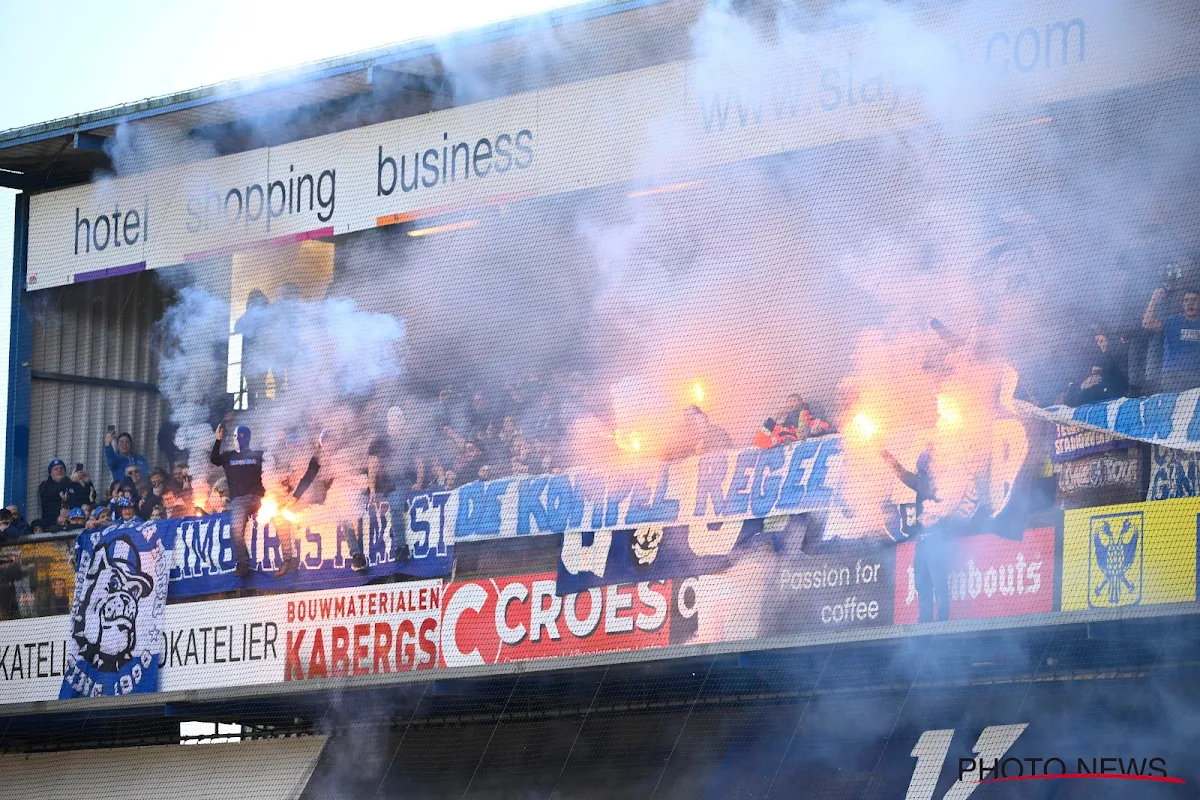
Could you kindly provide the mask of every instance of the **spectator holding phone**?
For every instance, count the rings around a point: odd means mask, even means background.
[[[96,490],[93,482],[82,462],[77,462],[70,476],[71,482],[82,488],[82,497],[72,497],[72,507],[81,507],[86,504],[95,505],[97,498]]]
[[[1186,289],[1182,294],[1181,313],[1159,318],[1159,308],[1167,295],[1167,288],[1161,287],[1154,292],[1144,313],[1142,325],[1147,331],[1161,332],[1163,336],[1163,351],[1160,390],[1164,392],[1180,392],[1200,386],[1200,292],[1193,288]]]
[[[109,425],[105,435],[105,457],[113,479],[118,480],[126,474],[126,468],[131,465],[138,467],[142,476],[148,476],[150,469],[147,461],[142,454],[134,452],[133,440],[131,434],[124,432],[117,436],[115,425]]]

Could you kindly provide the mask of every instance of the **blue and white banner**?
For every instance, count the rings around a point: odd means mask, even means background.
[[[842,466],[841,439],[833,435],[769,449],[752,448],[718,452],[677,462],[633,467],[607,475],[583,471],[472,483],[455,490],[445,506],[445,519],[457,540],[678,525],[694,527],[824,509],[834,504]]]
[[[1180,393],[1159,394],[1144,398],[1121,398],[1078,407],[1056,406],[1043,409],[1028,403],[1017,401],[1022,412],[1041,419],[1082,429],[1110,433],[1123,438],[1147,442],[1178,450],[1200,451],[1200,388]]]
[[[1164,500],[1200,496],[1200,485],[1198,481],[1200,470],[1200,453],[1176,450],[1156,445],[1152,449],[1147,500]]]
[[[77,538],[75,589],[69,623],[67,657],[59,698],[110,696],[158,691],[159,662],[175,528],[158,522],[114,525],[102,531],[85,532]]]
[[[646,526],[639,528],[565,533],[557,570],[556,593],[561,596],[586,591],[597,586],[690,577],[723,572],[732,565],[736,551],[745,548],[764,532],[764,519],[748,519],[740,521],[686,525]],[[782,529],[790,518],[778,517],[771,520],[773,530]]]
[[[376,578],[397,575],[419,578],[448,576],[453,571],[454,553],[453,527],[446,525],[447,511],[453,495],[449,492],[437,492],[368,506],[358,519],[331,526],[331,530],[316,529],[299,522],[293,528],[293,548],[298,560],[297,569],[278,579],[272,575],[282,562],[281,529],[274,521],[263,524],[251,520],[248,542],[252,571],[244,580],[236,577],[231,527],[228,514],[164,520],[157,524],[178,533],[170,578],[172,598],[198,597],[246,588],[292,591],[336,588],[361,585]],[[352,556],[360,547],[367,563],[367,571],[362,573],[351,570]]]

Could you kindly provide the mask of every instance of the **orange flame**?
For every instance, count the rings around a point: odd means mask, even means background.
[[[878,426],[871,416],[864,412],[858,412],[853,418],[849,427],[849,432],[861,440],[868,440],[875,436],[878,431]]]

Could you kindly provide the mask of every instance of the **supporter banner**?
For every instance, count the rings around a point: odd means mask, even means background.
[[[1200,453],[1176,450],[1154,444],[1151,454],[1149,485],[1146,496],[1146,500],[1163,500],[1198,496],[1197,478],[1200,461]]]
[[[1100,509],[1069,510],[1065,514],[1062,563],[1062,610],[1104,609],[1195,601],[1197,572],[1197,525],[1200,518],[1200,500],[1184,499],[1137,503]]]
[[[561,596],[608,584],[689,577],[722,572],[730,566],[736,550],[743,549],[763,533],[766,524],[781,532],[790,517],[776,517],[769,520],[755,519],[729,523],[716,522],[705,525],[649,526],[645,528],[564,533],[558,568],[557,591]]]
[[[719,452],[678,462],[641,466],[606,475],[585,471],[473,483],[456,490],[445,508],[446,525],[454,525],[450,540],[571,532],[643,528],[670,525],[697,526],[689,538],[698,556],[728,554],[727,537],[739,530],[735,525],[717,529],[711,539],[699,536],[703,526],[829,508],[841,475],[841,438],[831,436],[768,449],[751,448]]]
[[[82,533],[77,540],[76,577],[60,698],[107,696],[156,691],[158,686],[159,657],[175,529],[150,522],[136,525],[122,524],[100,531]]]
[[[1048,527],[1025,531],[1022,540],[1016,541],[988,534],[964,537],[949,543],[950,557],[947,565],[951,620],[1016,616],[1054,611],[1054,584],[1056,579],[1055,528]],[[918,595],[913,562],[915,543],[905,542],[896,547],[895,623],[901,625],[918,623]]]
[[[1044,409],[1025,402],[1016,401],[1022,412],[1052,422],[1095,432],[1114,434],[1118,437],[1146,442],[1180,450],[1200,451],[1200,389],[1193,389],[1182,393],[1167,393],[1144,398],[1121,398],[1078,407],[1056,406]]]
[[[760,54],[752,74],[703,61],[678,61],[537,90],[290,143],[34,195],[31,200],[27,288],[36,289],[180,263],[253,247],[348,233],[452,210],[507,203],[516,197],[539,196],[646,179],[638,153],[651,153],[663,139],[682,142],[655,171],[661,175],[684,175],[700,169],[790,150],[873,137],[931,122],[921,69],[898,58],[879,26],[842,25],[810,37],[812,46],[781,48]],[[993,83],[988,116],[998,125],[1026,123],[1050,102],[1195,75],[1199,68],[1194,26],[1143,24],[1145,19],[1182,19],[1179,0],[1108,3],[1102,12],[1085,0],[1015,0],[974,15],[943,8],[920,15],[914,32],[926,32],[944,51],[958,54],[946,67]],[[415,179],[418,156],[423,170],[419,187]]]
[[[1061,424],[1056,424],[1056,433],[1051,454],[1051,461],[1056,463],[1073,460],[1081,456],[1094,454],[1128,446],[1128,441],[1108,433]]]
[[[1063,508],[1075,508],[1136,502],[1145,498],[1141,448],[1134,446],[1080,457],[1074,460],[1055,463],[1054,468],[1056,479],[1058,505]]]
[[[556,592],[555,573],[536,575],[471,581],[451,584],[443,595],[440,657],[442,666],[453,667],[564,657],[591,653],[638,650],[669,644],[669,605],[671,598],[670,581],[647,581],[596,588],[560,597]]]
[[[171,597],[176,598],[198,597],[245,588],[293,591],[359,585],[384,576],[435,577],[452,574],[454,553],[453,528],[445,525],[445,510],[453,494],[444,492],[414,497],[406,514],[384,502],[369,507],[357,521],[336,526],[335,535],[308,528],[295,537],[294,549],[300,563],[297,570],[277,580],[272,574],[282,562],[280,543],[281,528],[273,522],[261,525],[253,521],[248,543],[253,571],[245,580],[236,577],[229,514],[164,520],[159,523],[166,529],[176,530],[174,566],[171,572]],[[351,569],[352,541],[360,541],[369,569],[363,574]],[[405,547],[396,547],[399,539]]]

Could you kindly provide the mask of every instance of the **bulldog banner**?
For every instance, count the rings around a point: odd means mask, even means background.
[[[448,576],[452,571],[454,555],[453,528],[446,525],[446,510],[453,493],[441,492],[419,495],[407,502],[371,504],[358,519],[328,526],[252,521],[247,541],[253,572],[243,580],[236,576],[229,514],[162,520],[159,526],[174,533],[174,556],[170,577],[172,598],[189,598],[246,588],[292,591],[336,588],[361,585],[370,580],[393,575],[419,578]],[[291,535],[299,564],[296,570],[278,579],[272,574],[282,563],[282,537]],[[368,567],[362,574],[351,569],[352,555],[361,549]]]
[[[109,696],[158,691],[159,659],[175,528],[155,522],[136,524],[119,524],[102,531],[84,532],[77,541],[75,589],[69,623],[65,666],[59,698]]]

